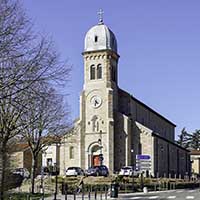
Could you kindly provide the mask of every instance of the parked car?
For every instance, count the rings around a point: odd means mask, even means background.
[[[50,175],[50,172],[49,167],[43,167],[43,175],[45,176],[46,175]]]
[[[7,178],[6,181],[5,188],[6,190],[18,187],[20,187],[22,183],[24,178],[19,174],[17,174],[9,173],[6,178]]]
[[[134,175],[135,176],[139,176],[139,171],[134,170],[133,167],[134,166],[125,166],[123,167],[122,167],[119,173],[119,175],[126,176],[130,176]]]
[[[84,175],[84,170],[79,167],[69,167],[66,171],[66,176],[73,176]]]
[[[91,167],[87,170],[86,170],[85,174],[86,172],[86,176],[108,176],[109,174],[108,168],[104,165],[100,165],[102,166],[95,166]]]
[[[29,178],[30,176],[30,172],[25,168],[18,168],[14,169],[12,173],[15,174],[21,175],[23,178]]]

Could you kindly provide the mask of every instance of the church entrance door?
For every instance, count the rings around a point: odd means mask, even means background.
[[[100,162],[99,155],[93,155],[93,160],[92,158],[93,162],[93,166],[99,166],[100,164]]]

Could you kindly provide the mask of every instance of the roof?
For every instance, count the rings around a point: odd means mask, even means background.
[[[117,42],[116,38],[114,34],[107,26],[102,23],[94,26],[86,33],[85,40],[84,52],[87,52],[99,50],[111,50],[117,53]]]
[[[190,155],[200,155],[200,150],[191,150],[190,153]]]
[[[191,152],[189,150],[181,146],[176,143],[165,138],[161,136],[157,133],[156,132],[152,132],[152,136],[154,136],[163,140],[179,148],[188,152]]]
[[[16,143],[18,144],[14,144],[13,147],[14,152],[24,151],[28,149],[29,147],[30,146],[26,143]]]
[[[120,92],[121,92],[128,96],[139,104],[147,109],[161,118],[175,127],[177,126],[172,122],[157,112],[142,102],[136,98],[132,96],[132,95],[125,91],[119,88],[118,88]]]

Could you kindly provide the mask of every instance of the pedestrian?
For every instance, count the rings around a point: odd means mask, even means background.
[[[78,186],[77,193],[81,193],[79,192],[83,191],[84,185],[84,181],[83,181],[85,177],[83,176],[82,176],[78,184]]]

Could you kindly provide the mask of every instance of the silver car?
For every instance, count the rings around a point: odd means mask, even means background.
[[[132,166],[125,166],[123,167],[122,167],[119,173],[119,175],[126,176],[133,176],[131,175],[135,176],[139,176],[140,172],[135,170],[134,170]]]
[[[82,169],[79,167],[69,167],[66,171],[66,176],[73,176],[84,175],[84,173],[83,169]]]

